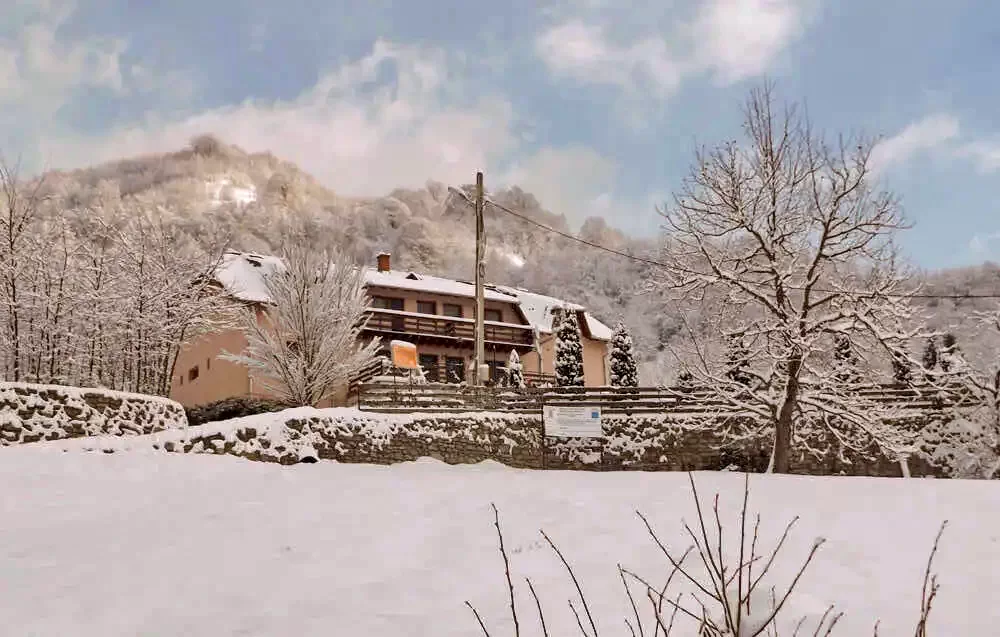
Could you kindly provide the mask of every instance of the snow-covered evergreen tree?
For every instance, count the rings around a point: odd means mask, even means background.
[[[854,351],[849,337],[841,332],[834,335],[834,366],[835,370],[834,377],[838,382],[845,384],[855,384],[860,382],[860,375],[857,368],[858,358]]]
[[[632,338],[624,322],[620,321],[615,326],[611,340],[610,363],[610,380],[612,386],[621,387],[638,387],[638,371]]]
[[[749,360],[750,354],[743,342],[741,336],[730,336],[728,340],[728,345],[726,361],[726,376],[732,381],[748,387],[753,379],[749,371]]]
[[[922,364],[925,370],[932,371],[937,368],[939,361],[939,354],[935,338],[931,335],[927,340],[922,357]]]
[[[526,386],[523,370],[523,365],[516,350],[511,350],[507,365],[506,373],[504,379],[504,386],[517,389],[524,389]]]
[[[894,383],[905,386],[910,384],[912,380],[912,367],[909,359],[902,356],[894,356],[892,360],[892,370]]]
[[[942,340],[942,346],[939,358],[939,365],[944,372],[957,372],[963,365],[964,361],[959,347],[955,335],[949,332],[943,335]]]
[[[690,370],[684,367],[678,374],[677,379],[677,384],[679,387],[688,388],[693,387],[694,381],[694,377]]]
[[[555,373],[557,386],[584,386],[583,356],[580,330],[575,312],[563,310],[556,331]]]

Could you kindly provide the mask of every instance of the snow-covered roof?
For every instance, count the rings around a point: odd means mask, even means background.
[[[270,300],[264,280],[265,276],[282,269],[284,265],[281,258],[250,253],[226,252],[215,272],[215,278],[231,296],[243,301],[258,303],[264,303]]]
[[[411,272],[390,270],[383,272],[373,269],[366,269],[366,285],[377,286],[470,298],[475,298],[475,285],[471,283]],[[493,286],[487,286],[485,290],[485,299],[504,302],[516,302],[516,296],[501,291]]]
[[[281,258],[250,253],[226,252],[215,275],[216,279],[233,297],[248,302],[263,303],[269,300],[264,277],[283,268]],[[491,285],[486,288],[485,299],[511,303],[519,306],[529,324],[543,333],[551,333],[553,329],[553,309],[562,308],[574,311],[584,311],[585,307],[556,298],[534,293],[518,288]],[[475,287],[472,283],[406,271],[393,271],[381,272],[371,268],[365,268],[365,280],[367,285],[470,298],[475,297]],[[612,330],[588,313],[584,312],[587,330],[593,339],[605,341],[611,340]]]
[[[613,329],[604,324],[587,312],[585,312],[584,315],[590,335],[594,339],[604,341],[610,341],[613,335]]]
[[[250,302],[268,302],[268,297],[264,277],[284,267],[279,257],[237,252],[226,252],[216,273],[216,279],[233,297]],[[405,271],[391,271],[383,272],[370,268],[365,268],[365,285],[408,290],[470,298],[475,297],[475,286],[471,283]],[[501,291],[493,286],[487,286],[484,297],[488,300],[517,303],[516,295]]]
[[[539,294],[518,288],[498,286],[498,289],[518,297],[520,308],[528,321],[542,333],[552,333],[554,318],[553,309],[564,309],[572,311],[584,311],[584,319],[586,323],[586,328],[593,339],[605,341],[610,341],[612,334],[612,329],[602,323],[585,310],[583,306],[553,297]]]

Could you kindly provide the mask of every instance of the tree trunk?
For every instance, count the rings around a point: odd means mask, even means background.
[[[801,355],[793,355],[788,361],[787,368],[788,374],[783,401],[775,425],[775,432],[772,462],[772,472],[777,473],[790,473],[790,455],[793,427],[793,419],[799,392],[799,375],[802,363]]]

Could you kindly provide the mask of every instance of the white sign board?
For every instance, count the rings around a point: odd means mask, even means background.
[[[603,436],[601,418],[601,408],[584,406],[543,406],[543,414],[544,432],[546,436],[594,438]]]

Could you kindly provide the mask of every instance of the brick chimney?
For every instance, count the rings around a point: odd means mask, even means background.
[[[386,252],[381,252],[376,256],[377,262],[377,268],[378,272],[390,272],[390,253]]]

